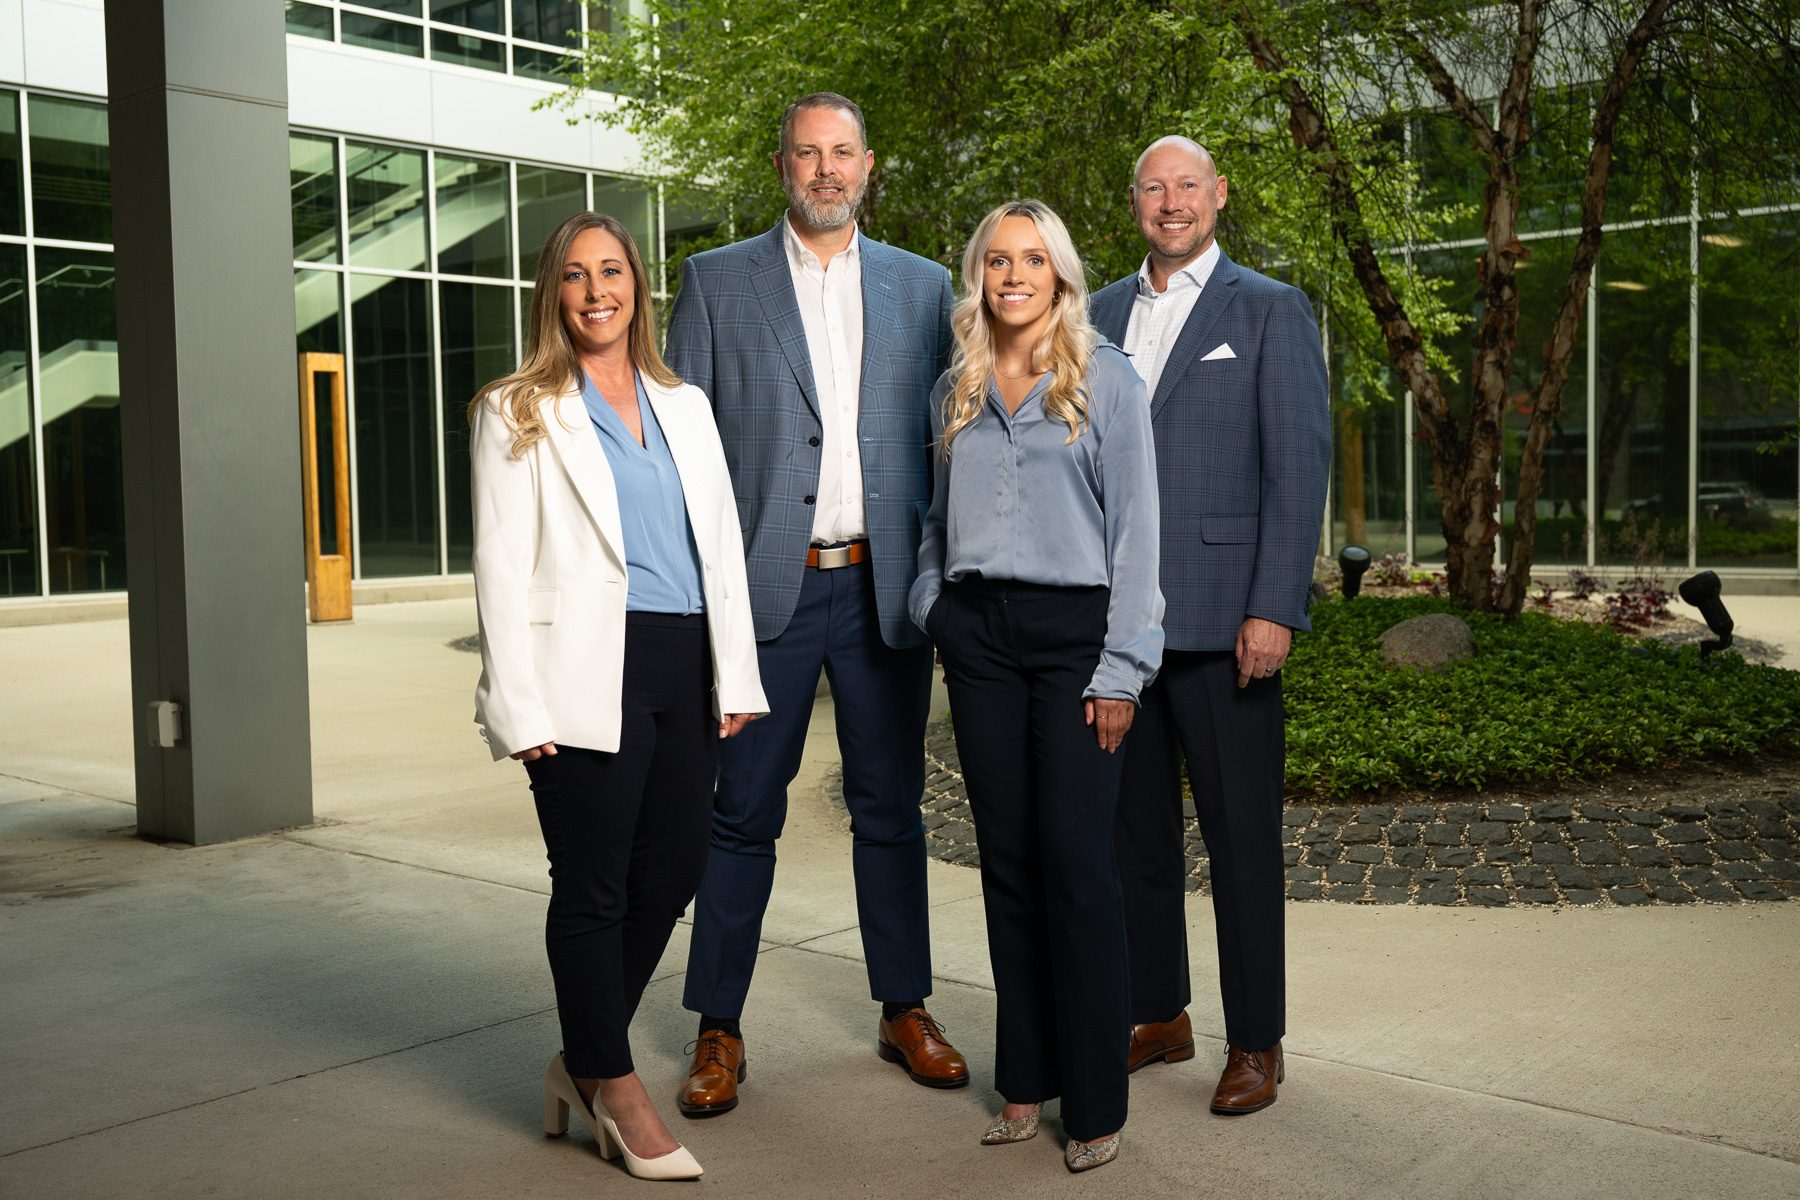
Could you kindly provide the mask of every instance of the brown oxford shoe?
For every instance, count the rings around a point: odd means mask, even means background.
[[[747,1076],[747,1059],[743,1040],[716,1029],[703,1031],[693,1046],[693,1062],[678,1096],[678,1108],[686,1117],[697,1118],[722,1114],[738,1105],[738,1086]]]
[[[1275,1047],[1264,1050],[1246,1050],[1229,1046],[1227,1061],[1211,1102],[1211,1112],[1222,1115],[1242,1115],[1259,1111],[1274,1103],[1277,1097],[1277,1086],[1284,1079],[1284,1066],[1282,1050],[1279,1042]]]
[[[941,1027],[922,1006],[904,1011],[891,1021],[884,1018],[879,1022],[877,1051],[882,1059],[903,1066],[914,1081],[925,1086],[940,1088],[964,1087],[969,1081],[969,1072],[964,1056],[948,1042]]]
[[[1138,1024],[1132,1027],[1128,1059],[1128,1073],[1134,1073],[1142,1067],[1158,1062],[1173,1063],[1189,1060],[1196,1056],[1189,1014],[1184,1009],[1173,1021]]]

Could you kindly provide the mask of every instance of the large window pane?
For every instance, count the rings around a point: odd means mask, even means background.
[[[356,457],[362,576],[367,577],[437,574],[438,570],[436,440],[432,390],[431,339],[428,284],[422,280],[352,276]]]
[[[38,593],[36,517],[32,423],[29,390],[29,358],[25,250],[17,245],[0,245],[0,565],[0,595],[22,595]]]
[[[344,44],[382,50],[418,57],[423,56],[423,30],[421,26],[401,23],[344,11],[341,14],[341,36]]]
[[[295,272],[295,292],[297,323],[296,352],[342,353],[343,348],[340,286],[343,276],[333,272],[301,269]]]
[[[396,269],[425,269],[428,259],[425,196],[425,158],[423,152],[387,146],[351,142],[346,144],[351,261],[354,265]]]
[[[110,165],[108,147],[108,124],[106,106],[32,94],[29,103],[34,228],[37,236],[106,243],[112,241]]]
[[[469,571],[472,542],[467,409],[470,401],[479,389],[513,370],[516,363],[512,317],[515,290],[510,287],[447,282],[440,284],[440,301],[445,443],[445,489],[449,571],[459,573]]]
[[[1340,405],[1334,411],[1334,455],[1332,489],[1333,520],[1332,541],[1333,552],[1352,542],[1368,548],[1376,557],[1406,552],[1404,406],[1400,399],[1360,407]]]
[[[1471,372],[1474,350],[1474,334],[1481,312],[1476,292],[1478,249],[1472,247],[1418,254],[1415,266],[1422,276],[1447,280],[1441,297],[1451,310],[1463,314],[1463,323],[1457,331],[1438,339],[1438,345],[1448,359],[1448,370],[1440,372],[1441,385],[1460,436],[1465,436],[1471,405]],[[1432,478],[1433,458],[1422,424],[1415,416],[1415,560],[1440,564],[1447,557],[1442,525],[1442,506]]]
[[[1520,297],[1519,321],[1512,360],[1507,402],[1503,412],[1502,509],[1509,535],[1523,451],[1532,418],[1531,396],[1545,369],[1544,350],[1562,301],[1574,249],[1573,240],[1539,240],[1528,243],[1532,254],[1521,262],[1517,278]],[[1586,316],[1583,312],[1561,399],[1561,406],[1544,453],[1533,561],[1542,564],[1586,564]]]
[[[333,39],[332,14],[330,9],[294,0],[286,0],[286,33],[328,40]]]
[[[290,178],[295,260],[336,264],[339,260],[339,206],[335,140],[327,138],[292,135],[290,139]]]
[[[40,364],[49,554],[47,573],[52,593],[123,589],[126,579],[113,262],[110,253],[40,248],[37,252]]]
[[[1411,153],[1418,170],[1421,208],[1435,211],[1451,205],[1473,205],[1472,209],[1450,221],[1433,223],[1432,234],[1446,239],[1476,237],[1482,234],[1482,199],[1488,178],[1480,152],[1474,147],[1472,131],[1460,117],[1446,111],[1420,115],[1413,123]]]
[[[622,221],[637,243],[640,254],[653,273],[660,260],[659,245],[656,233],[656,190],[632,180],[594,176],[594,210],[612,216]]]
[[[361,7],[392,13],[416,17],[423,16],[422,0],[351,0]]]
[[[1680,226],[1616,232],[1607,237],[1597,269],[1596,326],[1596,394],[1597,562],[1611,565],[1678,569],[1685,564],[1688,508],[1689,326],[1688,227]]]
[[[431,17],[435,21],[488,33],[502,34],[502,0],[431,0]]]
[[[499,72],[505,72],[505,46],[501,42],[451,30],[435,29],[431,32],[432,58],[437,61]]]
[[[1704,226],[1701,238],[1698,548],[1700,565],[1794,567],[1798,558],[1796,504],[1800,488],[1794,432],[1800,405],[1800,214],[1787,213]]]
[[[19,128],[18,93],[0,91],[0,232],[19,234],[24,233],[23,193],[23,162]]]
[[[567,218],[583,210],[585,206],[584,177],[579,173],[525,165],[519,165],[517,183],[519,236],[518,243],[518,277],[527,280],[534,280],[539,255],[550,233]]]
[[[501,162],[440,154],[436,157],[437,191],[438,266],[441,272],[509,278],[511,251],[507,165]]]
[[[580,29],[580,0],[513,0],[512,7],[513,33],[515,37],[555,46],[566,45],[574,39],[570,36]]]

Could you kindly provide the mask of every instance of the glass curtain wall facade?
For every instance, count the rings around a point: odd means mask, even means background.
[[[481,70],[543,80],[559,80],[564,57],[585,31],[608,32],[620,16],[643,16],[642,0],[614,0],[584,4],[579,0],[364,0],[285,0],[288,34]]]
[[[350,407],[353,568],[358,579],[455,575],[468,572],[471,544],[465,407],[479,386],[512,370],[522,352],[522,317],[543,239],[567,216],[590,206],[619,218],[639,239],[659,297],[664,296],[662,204],[655,186],[575,169],[296,130],[289,135],[297,350],[344,354]],[[106,108],[103,102],[0,88],[0,598],[122,591],[127,585]]]
[[[1630,217],[1608,227],[1544,465],[1533,568],[1714,568],[1794,576],[1800,566],[1800,204],[1748,206],[1733,220],[1701,210],[1697,195],[1638,195],[1628,157],[1621,157],[1607,211]],[[1409,396],[1397,391],[1390,403],[1338,413],[1326,553],[1355,540],[1379,554],[1405,552],[1421,563],[1442,563],[1441,511],[1431,480],[1431,458]],[[1520,269],[1521,307],[1510,400],[1503,415],[1501,555],[1506,554],[1520,456],[1530,420],[1529,392],[1542,370],[1543,349],[1572,257],[1581,180],[1552,166],[1524,201],[1523,240],[1532,250]],[[1482,249],[1478,213],[1447,229],[1453,240],[1403,250],[1424,274],[1448,281],[1447,299],[1468,308],[1468,325],[1444,344],[1460,378],[1445,388],[1459,417],[1467,412],[1476,261]],[[1426,202],[1478,200],[1485,181],[1455,118],[1430,113],[1414,121],[1409,140]]]

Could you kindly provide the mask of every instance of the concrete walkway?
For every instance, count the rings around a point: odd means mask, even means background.
[[[0,1122],[0,1197],[384,1196],[628,1196],[648,1189],[597,1158],[585,1133],[547,1143],[539,1127],[539,1073],[558,1040],[540,933],[548,879],[521,770],[490,762],[468,719],[476,660],[445,645],[475,627],[470,601],[365,607],[354,626],[310,630],[317,826],[202,850],[154,845],[133,837],[125,626],[121,621],[0,630]],[[829,705],[822,705],[793,807],[746,1027],[752,1071],[738,1112],[701,1124],[676,1120],[672,1101],[693,1029],[678,1001],[687,934],[679,929],[634,1031],[641,1073],[708,1172],[698,1188],[751,1197],[1271,1196],[1298,1197],[1800,1197],[1800,903],[1588,910],[1290,906],[1288,1081],[1274,1109],[1234,1121],[1206,1114],[1221,1032],[1208,903],[1190,902],[1198,1060],[1139,1073],[1121,1161],[1090,1176],[1068,1177],[1060,1163],[1060,1127],[1021,1147],[981,1148],[975,1141],[998,1102],[991,1089],[993,1005],[976,873],[932,862],[937,1013],[972,1060],[976,1084],[947,1094],[916,1087],[878,1058],[851,897],[847,830],[825,791],[834,756]]]

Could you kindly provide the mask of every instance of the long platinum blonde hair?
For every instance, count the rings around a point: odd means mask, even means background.
[[[1058,281],[1053,321],[1032,351],[1032,372],[1052,371],[1055,375],[1042,401],[1047,415],[1065,422],[1071,430],[1066,444],[1076,441],[1086,426],[1088,411],[1087,364],[1100,339],[1086,317],[1088,292],[1083,265],[1063,221],[1043,202],[1026,198],[1000,205],[982,219],[968,243],[962,262],[963,294],[951,316],[955,343],[950,365],[950,387],[944,401],[944,426],[938,450],[947,461],[954,437],[980,416],[995,363],[992,317],[986,304],[983,284],[985,255],[1000,223],[1008,217],[1026,217],[1034,222]]]
[[[627,333],[627,348],[636,369],[667,388],[680,385],[680,379],[664,361],[656,345],[655,322],[650,285],[639,249],[627,228],[613,216],[584,211],[567,219],[547,239],[537,265],[524,358],[515,372],[483,386],[468,404],[467,415],[470,424],[490,394],[514,433],[512,456],[518,459],[548,434],[541,406],[576,384],[582,370],[561,315],[562,272],[575,237],[591,229],[603,229],[617,238],[624,247],[633,279],[634,310]]]

